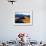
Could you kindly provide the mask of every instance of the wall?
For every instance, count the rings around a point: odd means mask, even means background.
[[[9,40],[13,39],[14,40],[16,38],[18,33],[21,32],[29,33],[30,34],[32,39],[35,40],[39,41],[41,40],[45,41],[43,40],[46,40],[46,35],[45,37],[46,33],[46,20],[45,22],[46,18],[46,1],[44,0],[17,0],[16,3],[13,4],[13,5],[9,2],[6,0],[0,0],[0,40]],[[14,16],[16,11],[22,11],[27,9],[31,9],[33,10],[33,25],[31,26],[16,26],[12,23],[14,23]],[[29,10],[27,10],[27,11],[28,11]]]

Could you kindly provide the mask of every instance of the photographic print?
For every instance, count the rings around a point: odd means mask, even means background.
[[[32,13],[24,12],[16,12],[15,17],[15,25],[32,25]]]

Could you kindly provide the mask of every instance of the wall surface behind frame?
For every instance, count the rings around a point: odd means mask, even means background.
[[[35,40],[40,41],[41,40],[45,41],[46,39],[46,1],[44,0],[17,0],[16,3],[13,4],[13,5],[9,2],[6,1],[8,0],[0,0],[0,40],[15,40],[15,38],[16,38],[18,33],[20,32],[24,32],[30,34],[32,39]],[[27,9],[31,9],[33,10],[33,25],[31,26],[16,26],[12,23],[14,23],[14,16],[16,11],[22,11]],[[28,11],[29,10],[27,10],[27,11]],[[16,35],[16,33],[17,33],[17,34]]]

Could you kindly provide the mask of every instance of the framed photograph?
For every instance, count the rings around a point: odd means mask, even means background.
[[[15,17],[15,25],[21,25],[19,26],[24,25],[32,25],[33,21],[32,11],[30,12],[16,12]]]

